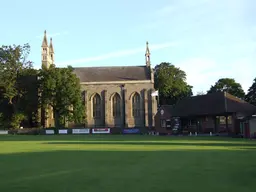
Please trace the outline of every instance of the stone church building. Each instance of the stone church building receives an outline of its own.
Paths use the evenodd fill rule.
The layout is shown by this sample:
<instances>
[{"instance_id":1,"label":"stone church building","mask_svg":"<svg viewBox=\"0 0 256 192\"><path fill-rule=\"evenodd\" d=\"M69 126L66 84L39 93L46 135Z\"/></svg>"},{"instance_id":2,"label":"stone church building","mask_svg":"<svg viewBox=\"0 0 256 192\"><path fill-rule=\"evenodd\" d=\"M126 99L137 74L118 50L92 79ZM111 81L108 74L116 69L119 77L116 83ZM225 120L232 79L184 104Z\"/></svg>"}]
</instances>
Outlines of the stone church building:
<instances>
[{"instance_id":1,"label":"stone church building","mask_svg":"<svg viewBox=\"0 0 256 192\"><path fill-rule=\"evenodd\" d=\"M150 96L154 91L154 76L150 61L150 53L148 43L146 43L145 65L137 66L121 66L99 67L78 67L74 68L74 72L80 80L86 112L87 122L85 126L88 127L126 127L130 128L137 127L154 127L154 119L157 109L157 103L155 97ZM42 46L42 65L49 66L54 63L54 49L51 37L49 47L48 45L47 36L45 30ZM46 128L54 125L53 115L49 115L49 116L45 123ZM68 126L74 126L70 122Z\"/></svg>"}]
</instances>

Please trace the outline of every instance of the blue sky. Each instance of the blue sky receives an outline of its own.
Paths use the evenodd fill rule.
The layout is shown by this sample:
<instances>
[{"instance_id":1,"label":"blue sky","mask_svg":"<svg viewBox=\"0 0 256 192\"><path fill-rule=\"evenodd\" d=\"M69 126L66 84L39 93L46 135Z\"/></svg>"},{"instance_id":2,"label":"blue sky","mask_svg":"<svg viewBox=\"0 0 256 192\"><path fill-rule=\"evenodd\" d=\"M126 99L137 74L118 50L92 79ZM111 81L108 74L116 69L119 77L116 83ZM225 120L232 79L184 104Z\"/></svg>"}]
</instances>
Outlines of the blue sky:
<instances>
[{"instance_id":1,"label":"blue sky","mask_svg":"<svg viewBox=\"0 0 256 192\"><path fill-rule=\"evenodd\" d=\"M255 10L256 0L160 0L156 1L150 0L89 0L55 1L45 0L40 2L31 0L16 0L10 1L0 0L1 8L1 14L4 18L1 22L0 38L3 45L30 43L31 47L30 59L34 62L34 67L39 68L41 64L41 47L43 32L47 30L48 38L52 37L55 50L56 66L65 66L69 64L75 67L84 66L145 65L144 51L146 41L149 41L151 52L151 61L153 66L164 61L172 63L186 72L188 83L194 86L193 92L205 91L220 78L225 77L235 78L240 83L246 92L256 75L255 71L256 65L256 14Z\"/></svg>"}]
</instances>

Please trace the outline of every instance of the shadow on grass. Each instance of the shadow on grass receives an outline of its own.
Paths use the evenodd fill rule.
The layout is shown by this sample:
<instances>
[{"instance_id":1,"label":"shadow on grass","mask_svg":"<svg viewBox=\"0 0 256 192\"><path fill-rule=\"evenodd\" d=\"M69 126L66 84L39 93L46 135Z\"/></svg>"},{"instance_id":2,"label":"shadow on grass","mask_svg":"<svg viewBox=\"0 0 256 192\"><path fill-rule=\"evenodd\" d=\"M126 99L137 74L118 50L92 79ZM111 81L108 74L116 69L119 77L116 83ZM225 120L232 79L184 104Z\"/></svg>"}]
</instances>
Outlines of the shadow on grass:
<instances>
[{"instance_id":1,"label":"shadow on grass","mask_svg":"<svg viewBox=\"0 0 256 192\"><path fill-rule=\"evenodd\" d=\"M59 141L97 141L101 140L106 141L124 141L128 140L151 141L176 141L183 140L196 141L200 140L202 141L233 142L247 142L256 143L255 141L251 141L247 139L240 138L220 137L208 137L180 136L162 136L140 135L0 135L0 141L43 141L41 140L50 141L56 140Z\"/></svg>"},{"instance_id":2,"label":"shadow on grass","mask_svg":"<svg viewBox=\"0 0 256 192\"><path fill-rule=\"evenodd\" d=\"M113 192L117 191L130 192L130 191L137 192L146 191L150 192L163 191L177 191L181 192L196 189L197 192L205 191L212 192L216 191L220 192L229 190L233 192L248 191L254 191L255 175L256 169L255 165L256 153L251 151L244 151L240 152L236 151L222 151L212 150L202 153L199 151L174 151L170 152L156 151L142 151L138 152L120 151L85 151L79 150L73 151L65 150L63 151L4 154L0 154L0 187L1 191L14 191L25 192L35 191L39 192L52 191L56 192L69 191L76 192L80 191L93 192L100 191Z\"/></svg>"},{"instance_id":3,"label":"shadow on grass","mask_svg":"<svg viewBox=\"0 0 256 192\"><path fill-rule=\"evenodd\" d=\"M208 146L233 147L255 147L254 149L256 150L256 143L241 143L243 144L235 143L211 143L204 142L206 143L199 142L201 143L181 142L150 142L142 141L144 142L128 141L101 141L103 142L97 141L77 141L73 142L44 142L41 144L65 145L93 145L97 144L102 145L139 145L137 146L145 145L164 146Z\"/></svg>"}]
</instances>

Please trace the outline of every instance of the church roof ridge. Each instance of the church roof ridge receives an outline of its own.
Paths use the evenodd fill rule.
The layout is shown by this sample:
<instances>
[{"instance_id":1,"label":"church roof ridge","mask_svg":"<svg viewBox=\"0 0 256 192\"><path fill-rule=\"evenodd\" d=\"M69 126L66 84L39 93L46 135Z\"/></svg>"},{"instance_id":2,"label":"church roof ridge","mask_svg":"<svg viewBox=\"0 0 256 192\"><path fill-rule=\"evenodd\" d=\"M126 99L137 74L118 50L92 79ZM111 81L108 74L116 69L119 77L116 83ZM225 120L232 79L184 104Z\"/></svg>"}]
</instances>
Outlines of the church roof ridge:
<instances>
[{"instance_id":1,"label":"church roof ridge","mask_svg":"<svg viewBox=\"0 0 256 192\"><path fill-rule=\"evenodd\" d=\"M81 67L73 67L72 65L72 67L77 69L82 68L125 68L140 67L147 67L144 65L137 65L133 66L95 66Z\"/></svg>"}]
</instances>

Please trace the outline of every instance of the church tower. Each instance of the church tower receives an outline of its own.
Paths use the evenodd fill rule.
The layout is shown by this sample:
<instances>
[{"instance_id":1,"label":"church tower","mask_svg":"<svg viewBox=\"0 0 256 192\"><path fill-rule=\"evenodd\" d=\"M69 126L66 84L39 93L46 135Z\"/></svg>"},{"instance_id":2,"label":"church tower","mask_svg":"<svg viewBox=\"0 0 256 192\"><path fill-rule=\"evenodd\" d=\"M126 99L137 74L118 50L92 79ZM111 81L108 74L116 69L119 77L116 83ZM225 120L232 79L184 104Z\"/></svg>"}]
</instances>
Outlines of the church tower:
<instances>
[{"instance_id":1,"label":"church tower","mask_svg":"<svg viewBox=\"0 0 256 192\"><path fill-rule=\"evenodd\" d=\"M42 44L41 49L41 54L42 66L46 66L44 67L49 68L51 64L54 64L54 51L52 41L52 39L51 39L49 48L48 46L48 42L47 38L46 31L44 31L44 35Z\"/></svg>"},{"instance_id":2,"label":"church tower","mask_svg":"<svg viewBox=\"0 0 256 192\"><path fill-rule=\"evenodd\" d=\"M48 42L47 38L46 31L44 31L44 35L42 44L41 49L41 53L42 67L50 68L50 65L54 64L54 50L52 41L52 37L50 40L50 44L48 47ZM41 110L42 118L42 122L45 128L46 127L50 127L54 126L53 110L52 107L48 106L45 108L39 109Z\"/></svg>"}]
</instances>

